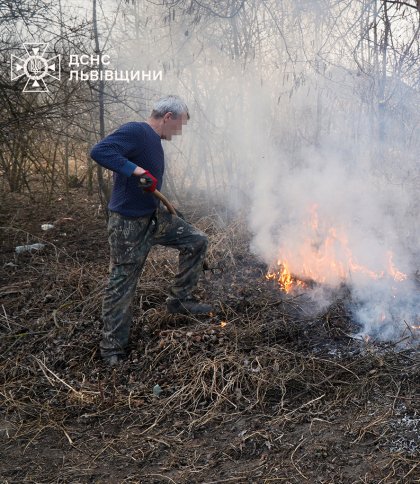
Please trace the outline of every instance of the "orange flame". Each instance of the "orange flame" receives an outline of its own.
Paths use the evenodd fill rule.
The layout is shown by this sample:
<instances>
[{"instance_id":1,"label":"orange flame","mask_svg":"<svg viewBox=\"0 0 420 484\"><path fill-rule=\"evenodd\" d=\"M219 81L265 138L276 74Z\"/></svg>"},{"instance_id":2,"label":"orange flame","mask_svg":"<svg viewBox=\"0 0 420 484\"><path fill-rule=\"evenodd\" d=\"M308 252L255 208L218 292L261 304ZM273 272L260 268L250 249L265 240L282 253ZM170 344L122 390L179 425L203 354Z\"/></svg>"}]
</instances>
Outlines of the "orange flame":
<instances>
[{"instance_id":1,"label":"orange flame","mask_svg":"<svg viewBox=\"0 0 420 484\"><path fill-rule=\"evenodd\" d=\"M387 255L387 271L376 271L361 264L353 254L343 227L339 228L329 226L321 221L318 214L318 206L314 203L308 210L308 219L301 232L306 235L302 242L292 249L292 253L281 249L282 258L277 262L277 266L269 271L266 275L267 280L277 280L282 290L288 293L299 287L307 287L304 281L310 280L320 283L338 283L346 280L352 274L360 274L374 280L378 280L390 275L395 281L400 282L407 279L407 275L397 269L393 262L393 254L389 251Z\"/></svg>"},{"instance_id":2,"label":"orange flame","mask_svg":"<svg viewBox=\"0 0 420 484\"><path fill-rule=\"evenodd\" d=\"M304 283L293 276L289 270L287 264L279 260L277 263L278 270L274 270L274 269L266 274L266 280L276 280L284 292L289 293L295 288L300 286L304 286Z\"/></svg>"},{"instance_id":3,"label":"orange flame","mask_svg":"<svg viewBox=\"0 0 420 484\"><path fill-rule=\"evenodd\" d=\"M396 281L400 282L407 279L407 275L401 272L396 269L393 263L393 254L389 250L388 255L388 269L390 273L395 280Z\"/></svg>"}]
</instances>

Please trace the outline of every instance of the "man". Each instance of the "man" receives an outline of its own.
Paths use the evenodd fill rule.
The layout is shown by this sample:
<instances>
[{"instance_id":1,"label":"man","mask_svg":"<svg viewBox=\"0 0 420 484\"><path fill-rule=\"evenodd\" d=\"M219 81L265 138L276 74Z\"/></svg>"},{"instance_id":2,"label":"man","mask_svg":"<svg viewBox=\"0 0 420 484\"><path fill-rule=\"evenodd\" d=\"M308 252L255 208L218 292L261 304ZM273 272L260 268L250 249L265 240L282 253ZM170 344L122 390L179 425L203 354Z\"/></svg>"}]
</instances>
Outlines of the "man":
<instances>
[{"instance_id":1,"label":"man","mask_svg":"<svg viewBox=\"0 0 420 484\"><path fill-rule=\"evenodd\" d=\"M179 270L166 302L169 313L196 314L210 313L212 306L200 303L191 296L201 272L208 242L206 235L182 219L158 208L158 201L152 192L161 187L164 173L164 155L161 140L171 140L173 135L181 134L183 125L187 123L189 116L188 107L179 97L170 95L158 100L146 122L128 122L93 147L91 157L102 166L114 171L114 183L109 208L108 230L111 260L110 278L103 301L102 315L103 319L103 332L100 346L102 358L113 367L125 356L131 323L131 306L137 283L150 249L153 245L158 244L179 249Z\"/></svg>"}]
</instances>

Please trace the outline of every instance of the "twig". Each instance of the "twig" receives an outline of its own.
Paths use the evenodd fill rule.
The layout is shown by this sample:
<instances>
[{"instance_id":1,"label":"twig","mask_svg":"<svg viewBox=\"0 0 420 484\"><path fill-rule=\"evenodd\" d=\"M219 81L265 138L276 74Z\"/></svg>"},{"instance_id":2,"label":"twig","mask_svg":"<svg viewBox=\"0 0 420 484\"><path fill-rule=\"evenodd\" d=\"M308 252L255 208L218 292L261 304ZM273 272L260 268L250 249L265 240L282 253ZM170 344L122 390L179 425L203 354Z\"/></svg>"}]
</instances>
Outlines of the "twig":
<instances>
[{"instance_id":1,"label":"twig","mask_svg":"<svg viewBox=\"0 0 420 484\"><path fill-rule=\"evenodd\" d=\"M308 479L300 470L294 462L293 457L296 452L302 445L307 439L304 439L296 446L291 455L291 462L292 464L301 476L306 480Z\"/></svg>"},{"instance_id":2,"label":"twig","mask_svg":"<svg viewBox=\"0 0 420 484\"><path fill-rule=\"evenodd\" d=\"M67 438L71 446L72 444L73 446L73 442L66 430L65 430L63 426L62 430L65 435Z\"/></svg>"},{"instance_id":3,"label":"twig","mask_svg":"<svg viewBox=\"0 0 420 484\"><path fill-rule=\"evenodd\" d=\"M419 463L418 461L409 471L406 475L404 475L403 479L405 479L418 467Z\"/></svg>"},{"instance_id":4,"label":"twig","mask_svg":"<svg viewBox=\"0 0 420 484\"><path fill-rule=\"evenodd\" d=\"M171 482L172 483L176 484L176 482L169 477L161 474L144 474L143 477L159 477L164 478Z\"/></svg>"}]
</instances>

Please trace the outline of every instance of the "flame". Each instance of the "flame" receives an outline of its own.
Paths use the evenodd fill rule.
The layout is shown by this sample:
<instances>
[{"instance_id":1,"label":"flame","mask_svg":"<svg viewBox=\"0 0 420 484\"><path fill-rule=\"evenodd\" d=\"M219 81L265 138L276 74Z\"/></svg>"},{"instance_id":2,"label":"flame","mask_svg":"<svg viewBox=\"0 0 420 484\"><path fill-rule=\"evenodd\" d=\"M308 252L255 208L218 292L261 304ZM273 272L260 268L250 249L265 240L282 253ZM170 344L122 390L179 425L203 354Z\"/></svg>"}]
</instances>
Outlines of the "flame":
<instances>
[{"instance_id":1,"label":"flame","mask_svg":"<svg viewBox=\"0 0 420 484\"><path fill-rule=\"evenodd\" d=\"M400 282L407 279L407 275L401 272L396 269L393 263L393 256L392 252L388 251L388 269L394 280Z\"/></svg>"},{"instance_id":2,"label":"flame","mask_svg":"<svg viewBox=\"0 0 420 484\"><path fill-rule=\"evenodd\" d=\"M303 287L305 286L304 282L294 277L289 270L287 264L281 260L277 261L278 269L270 271L266 274L266 280L276 280L284 292L288 293L297 287Z\"/></svg>"},{"instance_id":3,"label":"flame","mask_svg":"<svg viewBox=\"0 0 420 484\"><path fill-rule=\"evenodd\" d=\"M227 324L227 322L225 321L221 321L220 323L220 327L222 327L222 328L226 326Z\"/></svg>"},{"instance_id":4,"label":"flame","mask_svg":"<svg viewBox=\"0 0 420 484\"><path fill-rule=\"evenodd\" d=\"M387 252L386 270L375 270L360 263L352 251L344 227L329 226L327 221L321 221L318 212L318 204L312 204L308 210L308 217L302 229L302 242L289 251L284 248L280 250L281 257L265 276L269 280L276 280L283 291L289 293L298 288L308 287L306 281L313 281L321 284L326 283L337 284L357 275L374 280L378 280L391 276L397 283L406 280L408 276L396 268L393 261L393 255L391 251Z\"/></svg>"}]
</instances>

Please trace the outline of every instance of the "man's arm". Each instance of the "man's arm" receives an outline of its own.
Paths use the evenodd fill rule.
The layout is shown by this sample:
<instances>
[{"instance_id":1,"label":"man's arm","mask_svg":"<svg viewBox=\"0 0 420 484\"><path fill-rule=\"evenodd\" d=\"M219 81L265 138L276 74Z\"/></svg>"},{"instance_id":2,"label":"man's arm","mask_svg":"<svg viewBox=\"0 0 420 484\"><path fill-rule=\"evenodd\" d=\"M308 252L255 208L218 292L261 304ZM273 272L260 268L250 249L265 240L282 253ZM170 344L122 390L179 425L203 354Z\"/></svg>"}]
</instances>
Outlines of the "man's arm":
<instances>
[{"instance_id":1,"label":"man's arm","mask_svg":"<svg viewBox=\"0 0 420 484\"><path fill-rule=\"evenodd\" d=\"M130 154L134 153L139 145L144 140L145 134L141 128L135 123L129 123L122 126L114 132L109 135L96 144L92 149L90 155L97 163L106 168L128 177L133 175L139 176L145 173L145 170L129 160Z\"/></svg>"}]
</instances>

